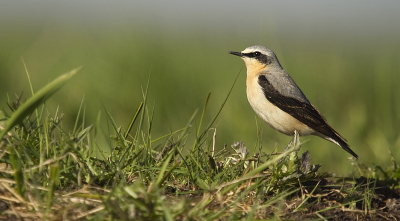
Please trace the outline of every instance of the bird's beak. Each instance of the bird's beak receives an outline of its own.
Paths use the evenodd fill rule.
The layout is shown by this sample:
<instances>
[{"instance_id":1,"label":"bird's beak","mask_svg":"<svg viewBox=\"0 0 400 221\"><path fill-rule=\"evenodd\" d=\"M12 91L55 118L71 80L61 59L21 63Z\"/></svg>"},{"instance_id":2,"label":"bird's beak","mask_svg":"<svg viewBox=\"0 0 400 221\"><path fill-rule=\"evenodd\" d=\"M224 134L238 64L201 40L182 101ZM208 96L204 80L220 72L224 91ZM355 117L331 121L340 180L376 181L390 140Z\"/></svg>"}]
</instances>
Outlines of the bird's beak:
<instances>
[{"instance_id":1,"label":"bird's beak","mask_svg":"<svg viewBox=\"0 0 400 221\"><path fill-rule=\"evenodd\" d=\"M231 51L227 53L241 57L245 56L240 52L237 52Z\"/></svg>"}]
</instances>

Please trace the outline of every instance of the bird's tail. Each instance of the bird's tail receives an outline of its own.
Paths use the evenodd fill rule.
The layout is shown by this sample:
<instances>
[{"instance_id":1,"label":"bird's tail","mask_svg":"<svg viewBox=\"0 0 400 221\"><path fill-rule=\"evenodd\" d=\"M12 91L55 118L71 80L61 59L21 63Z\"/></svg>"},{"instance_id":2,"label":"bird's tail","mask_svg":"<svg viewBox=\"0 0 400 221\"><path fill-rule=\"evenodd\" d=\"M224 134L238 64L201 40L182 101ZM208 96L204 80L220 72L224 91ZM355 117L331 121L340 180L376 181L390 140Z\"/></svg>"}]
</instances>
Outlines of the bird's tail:
<instances>
[{"instance_id":1,"label":"bird's tail","mask_svg":"<svg viewBox=\"0 0 400 221\"><path fill-rule=\"evenodd\" d=\"M327 140L333 143L334 143L342 148L347 152L351 154L353 156L358 159L358 155L353 151L350 148L348 144L344 138L342 137L337 133L334 135L336 135L335 139L331 137L323 136L322 137Z\"/></svg>"}]
</instances>

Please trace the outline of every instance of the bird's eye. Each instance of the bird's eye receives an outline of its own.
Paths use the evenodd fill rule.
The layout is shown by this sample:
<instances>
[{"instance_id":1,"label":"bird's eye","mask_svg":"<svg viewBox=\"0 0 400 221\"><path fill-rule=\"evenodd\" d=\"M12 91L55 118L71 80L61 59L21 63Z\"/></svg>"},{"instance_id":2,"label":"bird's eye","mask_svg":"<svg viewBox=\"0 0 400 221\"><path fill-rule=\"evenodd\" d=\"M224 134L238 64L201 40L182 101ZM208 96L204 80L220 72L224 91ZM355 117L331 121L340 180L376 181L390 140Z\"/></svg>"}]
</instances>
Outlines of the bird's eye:
<instances>
[{"instance_id":1,"label":"bird's eye","mask_svg":"<svg viewBox=\"0 0 400 221\"><path fill-rule=\"evenodd\" d=\"M257 51L255 52L254 53L255 56L260 56L261 54L261 53Z\"/></svg>"}]
</instances>

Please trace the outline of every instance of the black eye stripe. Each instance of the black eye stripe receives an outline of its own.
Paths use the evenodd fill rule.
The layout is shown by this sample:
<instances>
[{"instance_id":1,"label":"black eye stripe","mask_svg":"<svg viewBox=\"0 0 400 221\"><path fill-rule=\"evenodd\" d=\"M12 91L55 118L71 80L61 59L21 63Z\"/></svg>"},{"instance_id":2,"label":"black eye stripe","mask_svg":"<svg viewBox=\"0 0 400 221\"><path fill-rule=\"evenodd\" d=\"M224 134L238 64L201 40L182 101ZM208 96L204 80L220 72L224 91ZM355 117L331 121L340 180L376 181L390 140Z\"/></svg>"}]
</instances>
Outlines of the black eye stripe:
<instances>
[{"instance_id":1,"label":"black eye stripe","mask_svg":"<svg viewBox=\"0 0 400 221\"><path fill-rule=\"evenodd\" d=\"M256 51L255 52L245 53L242 54L246 57L253 58L266 65L270 64L272 61L272 59L267 55L260 53L262 52Z\"/></svg>"},{"instance_id":2,"label":"black eye stripe","mask_svg":"<svg viewBox=\"0 0 400 221\"><path fill-rule=\"evenodd\" d=\"M246 53L243 54L247 57L253 58L254 57L258 57L262 55L262 53L261 53L257 51L256 52Z\"/></svg>"}]
</instances>

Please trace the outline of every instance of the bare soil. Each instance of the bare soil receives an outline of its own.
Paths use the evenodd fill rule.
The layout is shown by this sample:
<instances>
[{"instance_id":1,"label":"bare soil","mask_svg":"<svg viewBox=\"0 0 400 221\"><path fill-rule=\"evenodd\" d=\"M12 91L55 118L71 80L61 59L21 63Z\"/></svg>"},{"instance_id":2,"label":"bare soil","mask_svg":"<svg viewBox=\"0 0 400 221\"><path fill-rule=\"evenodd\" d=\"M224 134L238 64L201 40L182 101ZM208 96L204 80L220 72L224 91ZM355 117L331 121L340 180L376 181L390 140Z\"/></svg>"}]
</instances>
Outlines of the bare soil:
<instances>
[{"instance_id":1,"label":"bare soil","mask_svg":"<svg viewBox=\"0 0 400 221\"><path fill-rule=\"evenodd\" d=\"M400 189L394 190L384 184L377 182L374 184L373 180L368 180L363 177L357 179L355 184L346 183L339 185L333 181L323 180L319 183L319 187L311 194L309 194L314 188L319 181L310 182L303 184L305 187L302 193L286 201L280 218L292 220L313 220L318 219L339 220L378 220L400 220ZM303 201L301 196L310 197L303 206L304 210L293 212ZM350 195L347 191L355 189ZM355 203L346 204L352 201L356 201L360 200ZM364 195L369 193L368 198ZM370 203L365 201L370 199ZM370 208L366 207L369 203ZM346 194L343 190L346 190Z\"/></svg>"}]
</instances>

